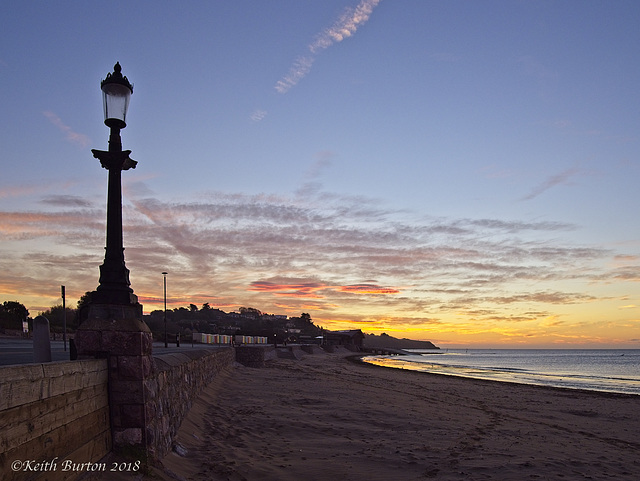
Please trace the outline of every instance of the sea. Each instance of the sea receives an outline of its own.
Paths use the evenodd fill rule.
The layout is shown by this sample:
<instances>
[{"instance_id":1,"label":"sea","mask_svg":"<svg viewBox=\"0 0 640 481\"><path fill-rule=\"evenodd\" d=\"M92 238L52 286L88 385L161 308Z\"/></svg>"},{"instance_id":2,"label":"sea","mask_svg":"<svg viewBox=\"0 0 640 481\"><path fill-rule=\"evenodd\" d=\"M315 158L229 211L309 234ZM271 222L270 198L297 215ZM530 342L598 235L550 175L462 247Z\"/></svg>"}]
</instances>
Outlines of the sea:
<instances>
[{"instance_id":1,"label":"sea","mask_svg":"<svg viewBox=\"0 0 640 481\"><path fill-rule=\"evenodd\" d=\"M367 356L362 361L381 366L471 378L526 384L640 395L640 349L443 349L434 350L407 350L411 355L377 356Z\"/></svg>"}]
</instances>

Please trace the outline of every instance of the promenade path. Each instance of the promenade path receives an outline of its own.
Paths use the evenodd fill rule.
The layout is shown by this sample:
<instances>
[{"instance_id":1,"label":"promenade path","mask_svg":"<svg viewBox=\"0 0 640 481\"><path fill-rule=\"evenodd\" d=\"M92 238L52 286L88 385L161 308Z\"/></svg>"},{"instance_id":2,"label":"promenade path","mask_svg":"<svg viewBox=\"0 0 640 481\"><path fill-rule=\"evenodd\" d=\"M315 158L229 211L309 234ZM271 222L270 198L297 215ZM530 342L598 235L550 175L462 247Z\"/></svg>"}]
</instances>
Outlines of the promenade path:
<instances>
[{"instance_id":1,"label":"promenade path","mask_svg":"<svg viewBox=\"0 0 640 481\"><path fill-rule=\"evenodd\" d=\"M10 338L0 338L0 366L33 363L33 339ZM180 348L176 347L175 343L170 343L168 348L165 348L163 342L157 342L153 344L153 355L158 355L170 353L186 351L191 349L216 348L217 346L201 344L196 344L192 347L191 342L186 342L182 341ZM67 348L65 352L64 348L64 344L62 340L51 340L52 361L63 361L70 360L69 342L67 340Z\"/></svg>"}]
</instances>

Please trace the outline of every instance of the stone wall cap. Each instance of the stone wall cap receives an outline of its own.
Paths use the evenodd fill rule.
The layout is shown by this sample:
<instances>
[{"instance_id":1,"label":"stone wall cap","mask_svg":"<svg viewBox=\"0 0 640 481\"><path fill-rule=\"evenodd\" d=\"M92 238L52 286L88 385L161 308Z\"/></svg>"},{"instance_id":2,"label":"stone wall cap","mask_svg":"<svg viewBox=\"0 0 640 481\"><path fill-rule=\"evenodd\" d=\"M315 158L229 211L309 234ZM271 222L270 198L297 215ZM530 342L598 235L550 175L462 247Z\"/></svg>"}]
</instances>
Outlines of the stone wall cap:
<instances>
[{"instance_id":1,"label":"stone wall cap","mask_svg":"<svg viewBox=\"0 0 640 481\"><path fill-rule=\"evenodd\" d=\"M81 323L77 330L117 331L126 332L151 332L149 328L145 322L141 320L132 318L112 319L107 319L89 318Z\"/></svg>"},{"instance_id":2,"label":"stone wall cap","mask_svg":"<svg viewBox=\"0 0 640 481\"><path fill-rule=\"evenodd\" d=\"M191 359L185 355L180 353L168 353L170 354L165 354L158 356L152 356L157 360L162 361L171 366L177 366L184 363L192 361Z\"/></svg>"}]
</instances>

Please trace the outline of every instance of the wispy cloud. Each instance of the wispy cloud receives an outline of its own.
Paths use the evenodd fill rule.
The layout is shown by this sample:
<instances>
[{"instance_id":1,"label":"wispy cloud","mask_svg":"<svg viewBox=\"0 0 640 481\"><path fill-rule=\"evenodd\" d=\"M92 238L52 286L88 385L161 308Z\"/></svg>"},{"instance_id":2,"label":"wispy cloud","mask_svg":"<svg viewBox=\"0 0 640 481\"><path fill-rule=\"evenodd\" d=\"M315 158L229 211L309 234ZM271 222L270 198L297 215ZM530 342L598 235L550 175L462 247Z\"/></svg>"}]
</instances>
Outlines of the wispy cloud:
<instances>
[{"instance_id":1,"label":"wispy cloud","mask_svg":"<svg viewBox=\"0 0 640 481\"><path fill-rule=\"evenodd\" d=\"M519 200L531 200L539 196L548 190L558 185L567 183L569 180L582 172L582 170L574 167L549 177L543 182L531 190L531 192Z\"/></svg>"},{"instance_id":2,"label":"wispy cloud","mask_svg":"<svg viewBox=\"0 0 640 481\"><path fill-rule=\"evenodd\" d=\"M41 204L63 207L93 207L93 203L85 198L80 196L70 195L50 195L39 200Z\"/></svg>"},{"instance_id":3,"label":"wispy cloud","mask_svg":"<svg viewBox=\"0 0 640 481\"><path fill-rule=\"evenodd\" d=\"M0 187L0 199L5 198L19 197L24 196L31 195L39 191L41 191L42 187L37 185L24 185L20 186L6 186Z\"/></svg>"},{"instance_id":4,"label":"wispy cloud","mask_svg":"<svg viewBox=\"0 0 640 481\"><path fill-rule=\"evenodd\" d=\"M294 297L315 298L320 299L325 297L316 292L330 288L330 286L323 282L314 279L298 278L275 277L273 278L251 282L249 289L252 291L272 293L277 295L289 297Z\"/></svg>"},{"instance_id":5,"label":"wispy cloud","mask_svg":"<svg viewBox=\"0 0 640 481\"><path fill-rule=\"evenodd\" d=\"M0 212L0 240L24 240L36 238L53 237L59 242L63 240L66 234L76 237L79 244L86 238L80 232L84 230L97 227L97 211L83 210L81 211L41 212Z\"/></svg>"},{"instance_id":6,"label":"wispy cloud","mask_svg":"<svg viewBox=\"0 0 640 481\"><path fill-rule=\"evenodd\" d=\"M251 113L250 118L253 122L259 122L263 120L266 117L267 113L266 111L259 109L257 109Z\"/></svg>"},{"instance_id":7,"label":"wispy cloud","mask_svg":"<svg viewBox=\"0 0 640 481\"><path fill-rule=\"evenodd\" d=\"M332 160L335 156L334 152L327 150L318 152L315 156L315 161L310 167L305 174L307 179L312 181L318 179L322 173L332 165Z\"/></svg>"},{"instance_id":8,"label":"wispy cloud","mask_svg":"<svg viewBox=\"0 0 640 481\"><path fill-rule=\"evenodd\" d=\"M80 183L87 183L83 181L73 180L68 179L63 181L53 182L45 180L37 183L26 183L19 185L12 185L0 186L0 199L7 198L27 198L36 195L47 195L50 191L55 193L49 198L54 199L58 194L56 193L67 191L74 188ZM45 200L42 198L41 202Z\"/></svg>"},{"instance_id":9,"label":"wispy cloud","mask_svg":"<svg viewBox=\"0 0 640 481\"><path fill-rule=\"evenodd\" d=\"M279 93L283 94L287 92L309 73L315 59L311 56L304 56L296 59L286 75L276 83L275 88Z\"/></svg>"},{"instance_id":10,"label":"wispy cloud","mask_svg":"<svg viewBox=\"0 0 640 481\"><path fill-rule=\"evenodd\" d=\"M352 285L342 286L338 289L342 292L345 292L359 294L375 295L392 294L399 294L401 291L395 288L386 287L380 286L373 284L358 284L356 285Z\"/></svg>"},{"instance_id":11,"label":"wispy cloud","mask_svg":"<svg viewBox=\"0 0 640 481\"><path fill-rule=\"evenodd\" d=\"M72 128L67 125L54 113L50 111L44 111L43 114L48 120L62 132L66 135L67 140L78 145L83 148L88 146L91 142L88 136L74 131Z\"/></svg>"},{"instance_id":12,"label":"wispy cloud","mask_svg":"<svg viewBox=\"0 0 640 481\"><path fill-rule=\"evenodd\" d=\"M320 32L308 46L309 54L301 56L296 59L286 75L276 83L275 88L278 92L283 94L287 92L309 73L318 53L341 41L355 34L359 27L365 24L368 20L374 9L381 0L361 0L359 4L354 8L350 7L346 8L336 21L329 27Z\"/></svg>"},{"instance_id":13,"label":"wispy cloud","mask_svg":"<svg viewBox=\"0 0 640 481\"><path fill-rule=\"evenodd\" d=\"M347 320L382 329L443 325L453 316L470 324L499 325L525 325L555 316L569 307L609 301L598 295L597 285L637 282L640 277L636 259L595 246L575 245L558 237L576 227L565 223L483 218L430 218L390 209L380 200L325 192L319 189L302 196L296 194L252 195L216 192L200 193L197 198L168 202L154 197L145 189L126 197L123 209L125 254L134 290L144 300L147 311L157 308L162 291L162 271L169 271L169 305L206 303L228 310L244 305L270 312L292 315L307 311L325 327L346 326ZM104 245L104 209L71 195L47 195L40 200L46 211L0 211L0 294L47 292L51 285L66 284L70 297L95 288Z\"/></svg>"},{"instance_id":14,"label":"wispy cloud","mask_svg":"<svg viewBox=\"0 0 640 481\"><path fill-rule=\"evenodd\" d=\"M326 298L330 291L366 295L397 294L400 293L399 289L381 286L372 283L349 285L332 285L326 282L313 279L293 279L278 277L265 280L251 282L251 291L267 292L284 297L299 297L321 299Z\"/></svg>"},{"instance_id":15,"label":"wispy cloud","mask_svg":"<svg viewBox=\"0 0 640 481\"><path fill-rule=\"evenodd\" d=\"M334 23L332 26L322 31L309 46L310 52L314 54L329 47L335 43L340 42L356 33L357 29L362 25L367 22L374 9L381 0L362 0L355 9L351 8L347 8Z\"/></svg>"}]
</instances>

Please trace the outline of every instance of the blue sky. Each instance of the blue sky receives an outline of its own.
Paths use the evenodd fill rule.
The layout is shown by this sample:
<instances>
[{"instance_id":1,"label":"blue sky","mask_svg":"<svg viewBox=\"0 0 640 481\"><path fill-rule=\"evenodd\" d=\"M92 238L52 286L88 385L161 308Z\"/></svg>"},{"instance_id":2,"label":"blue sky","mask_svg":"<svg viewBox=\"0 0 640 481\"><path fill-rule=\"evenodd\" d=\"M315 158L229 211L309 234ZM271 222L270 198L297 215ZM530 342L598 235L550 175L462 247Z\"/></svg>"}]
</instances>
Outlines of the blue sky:
<instances>
[{"instance_id":1,"label":"blue sky","mask_svg":"<svg viewBox=\"0 0 640 481\"><path fill-rule=\"evenodd\" d=\"M89 149L106 149L108 132L102 121L100 82L118 60L134 88L122 144L140 164L123 174L126 259L133 287L147 311L161 307L162 271L168 271L170 306L208 303L227 311L246 305L277 314L308 312L317 323L329 328L359 327L368 332L386 332L452 346L638 346L640 342L640 238L637 220L639 163L639 3L632 1L441 1L391 0L253 1L193 2L4 2L0 19L0 108L3 114L0 193L0 300L20 300L35 314L60 301L59 284L65 284L70 302L96 287L104 246L106 174Z\"/></svg>"}]
</instances>

